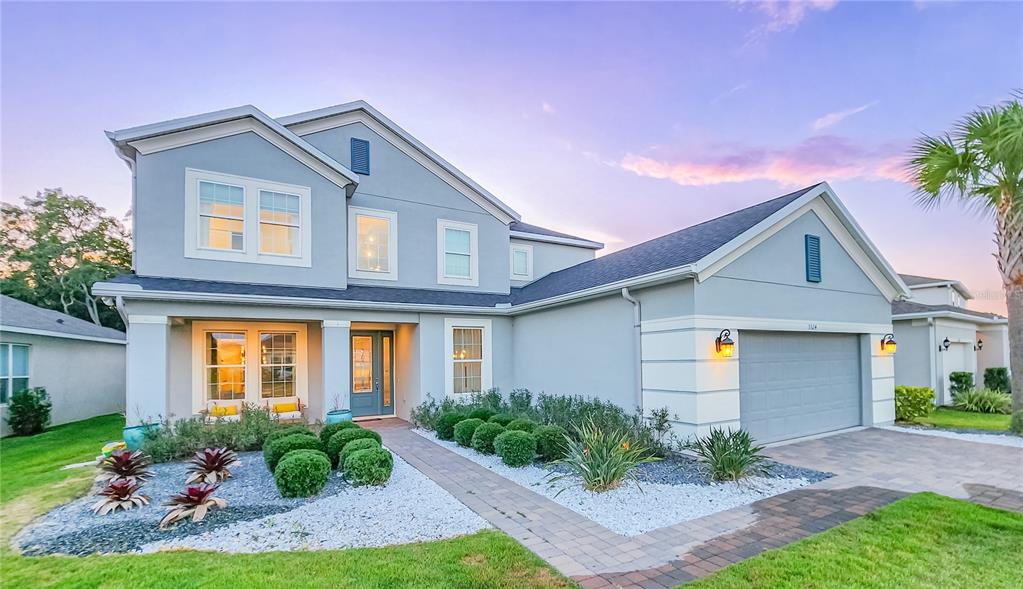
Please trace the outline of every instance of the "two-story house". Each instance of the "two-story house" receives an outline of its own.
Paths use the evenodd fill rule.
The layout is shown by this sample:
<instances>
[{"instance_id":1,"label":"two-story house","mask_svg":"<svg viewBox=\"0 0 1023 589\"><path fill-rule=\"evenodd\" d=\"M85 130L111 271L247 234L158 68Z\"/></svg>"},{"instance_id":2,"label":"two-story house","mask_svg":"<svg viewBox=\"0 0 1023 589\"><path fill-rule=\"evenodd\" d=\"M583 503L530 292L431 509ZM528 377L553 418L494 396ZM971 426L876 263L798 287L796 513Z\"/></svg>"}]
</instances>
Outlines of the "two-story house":
<instances>
[{"instance_id":1,"label":"two-story house","mask_svg":"<svg viewBox=\"0 0 1023 589\"><path fill-rule=\"evenodd\" d=\"M276 119L248 106L108 133L110 140L133 173L134 272L93 288L118 307L128 326L127 412L130 424L170 415L185 416L248 402L266 404L286 416L300 410L312 422L333 408L350 408L355 416L407 416L428 395L457 397L492 387L600 396L628 408L668 408L681 434L742 425L764 442L893 421L893 362L880 340L891 330L891 303L909 292L827 184L821 183L601 257L594 257L601 243L524 223L515 211L368 104L362 101Z\"/></svg>"},{"instance_id":2,"label":"two-story house","mask_svg":"<svg viewBox=\"0 0 1023 589\"><path fill-rule=\"evenodd\" d=\"M892 306L894 333L899 345L895 362L896 384L901 385L930 387L934 390L936 404L952 404L949 375L953 372L973 372L976 384L982 387L984 370L990 367L1009 367L1008 318L994 314L970 310L965 307L967 301L975 298L961 281L902 274L901 278L910 287L911 299L894 302Z\"/></svg>"}]
</instances>

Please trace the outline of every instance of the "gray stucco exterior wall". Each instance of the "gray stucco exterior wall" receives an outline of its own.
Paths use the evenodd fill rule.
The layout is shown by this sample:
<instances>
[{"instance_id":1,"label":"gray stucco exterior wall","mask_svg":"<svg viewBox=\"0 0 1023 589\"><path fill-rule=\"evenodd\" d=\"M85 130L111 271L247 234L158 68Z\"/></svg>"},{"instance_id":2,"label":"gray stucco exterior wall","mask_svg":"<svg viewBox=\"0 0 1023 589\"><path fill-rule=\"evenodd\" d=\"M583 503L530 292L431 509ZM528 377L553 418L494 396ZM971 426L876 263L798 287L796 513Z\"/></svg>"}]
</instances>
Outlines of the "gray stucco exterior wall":
<instances>
[{"instance_id":1,"label":"gray stucco exterior wall","mask_svg":"<svg viewBox=\"0 0 1023 589\"><path fill-rule=\"evenodd\" d=\"M596 251L592 249L565 245L518 239L512 238L510 244L515 245L530 245L533 249L533 280L537 280L553 272L593 259ZM512 280L512 286L522 286L530 281Z\"/></svg>"},{"instance_id":2,"label":"gray stucco exterior wall","mask_svg":"<svg viewBox=\"0 0 1023 589\"><path fill-rule=\"evenodd\" d=\"M931 343L930 327L927 319L893 321L894 335L898 348L895 358L895 367L896 385L917 386L930 387L936 385L932 381L931 352L932 348Z\"/></svg>"}]
</instances>

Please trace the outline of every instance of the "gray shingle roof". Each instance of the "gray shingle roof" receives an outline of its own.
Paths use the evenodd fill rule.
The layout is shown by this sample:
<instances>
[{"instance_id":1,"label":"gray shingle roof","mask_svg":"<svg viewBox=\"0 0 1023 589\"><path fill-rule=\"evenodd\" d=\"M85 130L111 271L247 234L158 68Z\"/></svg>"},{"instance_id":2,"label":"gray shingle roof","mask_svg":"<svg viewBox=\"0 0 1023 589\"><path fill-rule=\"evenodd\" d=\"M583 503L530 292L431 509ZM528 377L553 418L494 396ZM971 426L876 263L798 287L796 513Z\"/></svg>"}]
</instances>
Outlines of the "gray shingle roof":
<instances>
[{"instance_id":1,"label":"gray shingle roof","mask_svg":"<svg viewBox=\"0 0 1023 589\"><path fill-rule=\"evenodd\" d=\"M55 311L41 308L5 295L0 295L0 330L7 327L31 329L58 333L63 335L124 340L126 334L115 329L98 326L92 323Z\"/></svg>"},{"instance_id":2,"label":"gray shingle roof","mask_svg":"<svg viewBox=\"0 0 1023 589\"><path fill-rule=\"evenodd\" d=\"M892 315L895 316L904 314L931 313L952 312L990 320L999 319L1006 319L1000 315L972 310L950 305L933 305L920 303L909 301L894 301L892 304Z\"/></svg>"},{"instance_id":3,"label":"gray shingle roof","mask_svg":"<svg viewBox=\"0 0 1023 589\"><path fill-rule=\"evenodd\" d=\"M564 233L538 226L518 221L510 223L509 230L512 231L526 233L542 236L554 237L599 243L592 240Z\"/></svg>"}]
</instances>

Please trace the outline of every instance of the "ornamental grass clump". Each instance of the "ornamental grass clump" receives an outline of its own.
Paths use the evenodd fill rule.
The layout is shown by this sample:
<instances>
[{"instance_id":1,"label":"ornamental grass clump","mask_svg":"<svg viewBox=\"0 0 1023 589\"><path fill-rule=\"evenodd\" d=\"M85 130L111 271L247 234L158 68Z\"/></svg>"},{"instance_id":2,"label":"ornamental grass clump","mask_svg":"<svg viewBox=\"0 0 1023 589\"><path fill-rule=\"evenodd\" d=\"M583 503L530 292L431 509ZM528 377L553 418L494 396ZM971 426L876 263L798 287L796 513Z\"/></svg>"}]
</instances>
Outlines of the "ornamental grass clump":
<instances>
[{"instance_id":1,"label":"ornamental grass clump","mask_svg":"<svg viewBox=\"0 0 1023 589\"><path fill-rule=\"evenodd\" d=\"M223 499L213 495L219 485L203 484L187 486L184 492L173 495L164 505L172 508L167 513L161 520L159 526L163 529L189 517L194 522L201 522L212 508L226 508L227 502Z\"/></svg>"},{"instance_id":2,"label":"ornamental grass clump","mask_svg":"<svg viewBox=\"0 0 1023 589\"><path fill-rule=\"evenodd\" d=\"M503 464L514 467L521 467L532 463L536 454L536 439L532 434L519 430L508 430L494 438L494 447L497 455L501 457Z\"/></svg>"},{"instance_id":3,"label":"ornamental grass clump","mask_svg":"<svg viewBox=\"0 0 1023 589\"><path fill-rule=\"evenodd\" d=\"M103 498L93 505L92 510L97 515L103 515L117 511L118 509L127 510L149 504L149 498L139 493L140 483L124 479L111 480L98 494Z\"/></svg>"},{"instance_id":4,"label":"ornamental grass clump","mask_svg":"<svg viewBox=\"0 0 1023 589\"><path fill-rule=\"evenodd\" d=\"M584 488L593 492L606 492L619 486L623 481L628 480L638 483L634 470L637 465L660 460L647 446L630 441L628 432L623 429L606 430L599 426L592 419L574 427L577 440L566 439L564 457L553 463L563 465L569 473L550 477L551 483L577 476L582 479Z\"/></svg>"},{"instance_id":5,"label":"ornamental grass clump","mask_svg":"<svg viewBox=\"0 0 1023 589\"><path fill-rule=\"evenodd\" d=\"M485 422L478 418L469 418L456 423L454 430L454 439L458 445L465 447L470 447L475 430Z\"/></svg>"},{"instance_id":6,"label":"ornamental grass clump","mask_svg":"<svg viewBox=\"0 0 1023 589\"><path fill-rule=\"evenodd\" d=\"M343 463L340 462L340 455L345 446L352 441L359 439L374 439L379 445L382 441L381 437L377 432L359 427L344 429L334 434L329 441L327 445L326 451L333 465L337 467L343 467Z\"/></svg>"},{"instance_id":7,"label":"ornamental grass clump","mask_svg":"<svg viewBox=\"0 0 1023 589\"><path fill-rule=\"evenodd\" d=\"M112 482L120 480L141 484L153 476L150 466L151 462L148 456L140 450L116 450L102 460L99 466L101 473L96 478L96 482Z\"/></svg>"},{"instance_id":8,"label":"ornamental grass clump","mask_svg":"<svg viewBox=\"0 0 1023 589\"><path fill-rule=\"evenodd\" d=\"M1009 414L1011 409L1011 398L1009 394L989 389L971 389L966 391L955 394L953 398L955 408L963 411L998 414Z\"/></svg>"},{"instance_id":9,"label":"ornamental grass clump","mask_svg":"<svg viewBox=\"0 0 1023 589\"><path fill-rule=\"evenodd\" d=\"M745 477L765 473L764 463L767 458L762 455L763 447L756 445L751 435L745 430L726 430L718 428L712 428L707 436L697 438L684 447L696 454L700 462L706 466L715 481L736 481Z\"/></svg>"},{"instance_id":10,"label":"ornamental grass clump","mask_svg":"<svg viewBox=\"0 0 1023 589\"><path fill-rule=\"evenodd\" d=\"M197 452L189 462L189 474L185 484L200 483L214 484L225 480L231 476L230 468L237 464L239 460L235 452L226 448L207 448Z\"/></svg>"},{"instance_id":11,"label":"ornamental grass clump","mask_svg":"<svg viewBox=\"0 0 1023 589\"><path fill-rule=\"evenodd\" d=\"M492 422L488 422L480 425L474 431L471 442L471 447L478 452L485 454L494 454L496 451L494 445L495 439L506 431L504 427L498 423Z\"/></svg>"}]
</instances>

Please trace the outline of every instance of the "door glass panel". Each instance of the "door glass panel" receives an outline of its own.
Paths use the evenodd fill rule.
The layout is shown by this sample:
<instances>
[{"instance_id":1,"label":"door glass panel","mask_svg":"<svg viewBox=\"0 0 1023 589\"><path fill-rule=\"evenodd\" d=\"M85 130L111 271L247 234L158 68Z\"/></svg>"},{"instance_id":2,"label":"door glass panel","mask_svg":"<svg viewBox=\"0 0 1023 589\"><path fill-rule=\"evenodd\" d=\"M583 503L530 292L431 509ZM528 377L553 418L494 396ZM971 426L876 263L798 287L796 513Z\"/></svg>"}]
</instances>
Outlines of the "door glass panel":
<instances>
[{"instance_id":1,"label":"door glass panel","mask_svg":"<svg viewBox=\"0 0 1023 589\"><path fill-rule=\"evenodd\" d=\"M373 389L373 340L372 336L352 336L352 393L371 393Z\"/></svg>"},{"instance_id":2,"label":"door glass panel","mask_svg":"<svg viewBox=\"0 0 1023 589\"><path fill-rule=\"evenodd\" d=\"M391 336L385 335L382 339L383 375L383 407L391 407Z\"/></svg>"}]
</instances>

